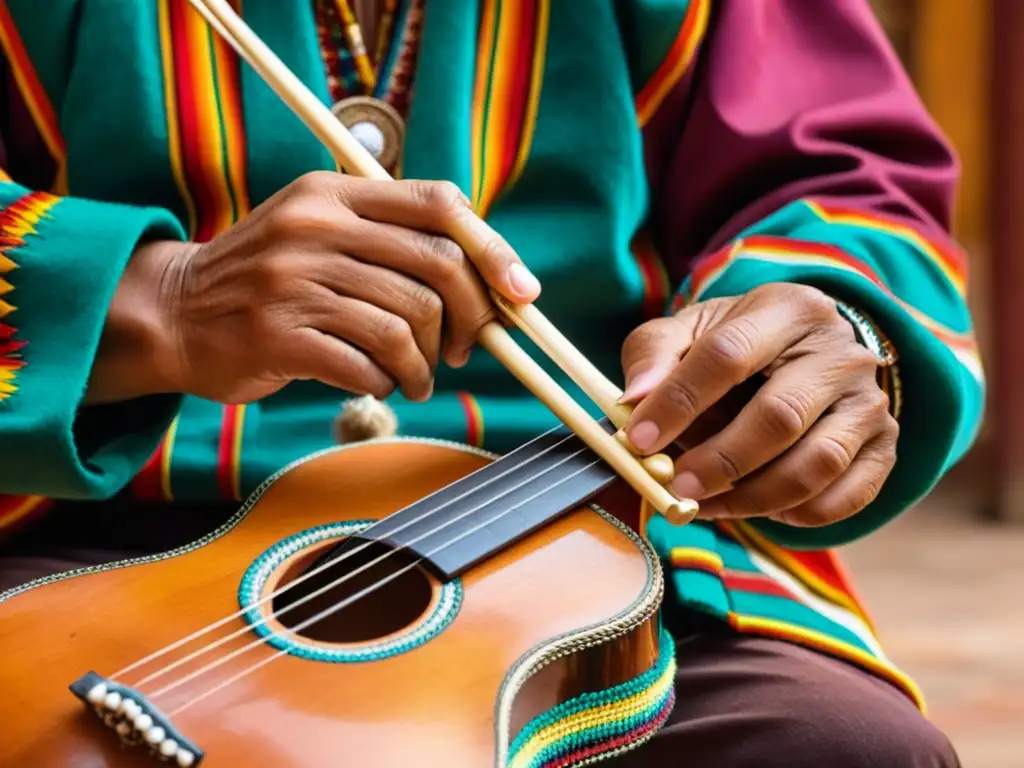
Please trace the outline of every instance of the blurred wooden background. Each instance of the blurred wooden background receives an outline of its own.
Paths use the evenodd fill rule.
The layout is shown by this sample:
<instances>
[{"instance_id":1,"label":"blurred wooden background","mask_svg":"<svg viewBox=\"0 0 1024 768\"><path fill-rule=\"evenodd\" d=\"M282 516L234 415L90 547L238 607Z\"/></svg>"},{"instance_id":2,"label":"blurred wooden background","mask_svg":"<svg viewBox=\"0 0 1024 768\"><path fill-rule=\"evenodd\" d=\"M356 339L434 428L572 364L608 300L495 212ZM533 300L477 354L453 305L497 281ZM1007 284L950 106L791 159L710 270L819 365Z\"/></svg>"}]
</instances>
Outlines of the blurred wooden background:
<instances>
[{"instance_id":1,"label":"blurred wooden background","mask_svg":"<svg viewBox=\"0 0 1024 768\"><path fill-rule=\"evenodd\" d=\"M870 0L928 109L955 146L964 170L955 213L954 234L970 255L969 299L989 383L988 416L976 446L946 482L957 486L957 496L966 500L964 513L994 519L1024 521L1024 344L1014 342L1015 328L1024 325L1024 306L1015 309L1018 285L1024 291L1024 265L1016 255L1024 246L1024 141L1024 92L1024 2L1020 0Z\"/></svg>"}]
</instances>

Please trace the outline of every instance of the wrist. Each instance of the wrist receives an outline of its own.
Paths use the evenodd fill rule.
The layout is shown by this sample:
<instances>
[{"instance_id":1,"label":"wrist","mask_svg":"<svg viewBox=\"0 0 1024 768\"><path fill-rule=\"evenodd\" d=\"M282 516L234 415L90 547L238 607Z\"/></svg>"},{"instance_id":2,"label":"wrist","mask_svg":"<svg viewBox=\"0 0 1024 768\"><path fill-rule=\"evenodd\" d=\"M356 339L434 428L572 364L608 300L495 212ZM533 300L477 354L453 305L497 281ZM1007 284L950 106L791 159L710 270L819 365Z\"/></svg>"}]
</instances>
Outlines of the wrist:
<instances>
[{"instance_id":1,"label":"wrist","mask_svg":"<svg viewBox=\"0 0 1024 768\"><path fill-rule=\"evenodd\" d=\"M128 262L109 308L85 398L86 405L123 401L145 396L181 392L181 370L179 337L176 320L178 298L186 264L197 245L175 241L158 241L140 245Z\"/></svg>"}]
</instances>

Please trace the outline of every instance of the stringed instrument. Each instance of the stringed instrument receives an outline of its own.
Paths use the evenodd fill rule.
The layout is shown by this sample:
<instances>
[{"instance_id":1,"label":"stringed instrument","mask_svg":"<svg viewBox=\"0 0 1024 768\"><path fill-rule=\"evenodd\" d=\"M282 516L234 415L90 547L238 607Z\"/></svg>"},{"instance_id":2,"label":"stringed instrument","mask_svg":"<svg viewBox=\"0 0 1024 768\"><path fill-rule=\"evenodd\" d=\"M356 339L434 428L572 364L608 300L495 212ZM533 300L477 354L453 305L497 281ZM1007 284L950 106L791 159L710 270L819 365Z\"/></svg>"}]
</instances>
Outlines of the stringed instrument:
<instances>
[{"instance_id":1,"label":"stringed instrument","mask_svg":"<svg viewBox=\"0 0 1024 768\"><path fill-rule=\"evenodd\" d=\"M301 460L265 481L223 527L173 552L48 577L0 595L0 765L44 768L170 765L207 767L474 768L578 765L634 748L653 735L673 704L673 647L657 620L664 586L660 562L641 534L651 509L682 525L696 514L696 503L675 498L664 488L673 466L666 455L639 459L620 432L630 414L618 391L532 306L518 307L496 299L501 312L555 361L608 416L596 422L495 321L484 328L479 341L556 414L564 424L501 458L452 442L395 438L339 447ZM389 178L366 151L222 0L191 0L194 6L310 127L349 173ZM480 237L470 226L456 239L471 257L480 250Z\"/></svg>"}]
</instances>

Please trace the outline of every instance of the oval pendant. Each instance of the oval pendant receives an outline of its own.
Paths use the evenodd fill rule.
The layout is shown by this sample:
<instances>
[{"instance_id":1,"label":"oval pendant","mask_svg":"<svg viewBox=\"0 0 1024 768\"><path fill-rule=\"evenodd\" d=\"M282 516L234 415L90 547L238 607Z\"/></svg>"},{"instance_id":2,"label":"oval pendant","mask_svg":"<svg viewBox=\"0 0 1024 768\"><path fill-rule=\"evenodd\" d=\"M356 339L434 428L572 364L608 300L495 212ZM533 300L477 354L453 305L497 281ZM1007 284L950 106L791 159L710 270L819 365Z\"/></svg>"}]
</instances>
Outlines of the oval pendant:
<instances>
[{"instance_id":1,"label":"oval pendant","mask_svg":"<svg viewBox=\"0 0 1024 768\"><path fill-rule=\"evenodd\" d=\"M401 116L391 105L377 98L365 96L353 96L340 101L332 107L332 112L384 169L390 172L396 167L401 155L405 129L404 122Z\"/></svg>"}]
</instances>

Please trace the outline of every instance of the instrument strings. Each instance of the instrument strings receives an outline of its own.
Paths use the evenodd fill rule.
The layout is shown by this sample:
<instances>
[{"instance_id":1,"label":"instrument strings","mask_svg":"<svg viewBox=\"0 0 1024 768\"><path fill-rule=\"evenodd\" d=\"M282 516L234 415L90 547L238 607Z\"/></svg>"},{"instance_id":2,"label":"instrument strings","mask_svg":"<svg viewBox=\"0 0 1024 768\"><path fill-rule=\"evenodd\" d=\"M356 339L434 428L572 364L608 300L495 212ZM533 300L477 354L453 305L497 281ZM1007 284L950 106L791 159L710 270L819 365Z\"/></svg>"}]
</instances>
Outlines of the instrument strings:
<instances>
[{"instance_id":1,"label":"instrument strings","mask_svg":"<svg viewBox=\"0 0 1024 768\"><path fill-rule=\"evenodd\" d=\"M373 592L424 562L426 558L435 554L495 522L542 495L603 461L598 458L564 478L540 490L525 500L476 525L453 538L427 552L425 558L419 558L396 571L382 578L336 604L329 607L291 628L286 628L284 634L295 634L307 627L329 617ZM288 649L281 649L266 658L242 670L183 704L171 712L172 717L208 697L277 659L289 653ZM151 694L151 699L161 696L207 672L254 648L267 644L271 638L261 637L223 657L200 668ZM345 583L355 572L337 580L337 584ZM571 456L576 456L586 452L588 448L582 448ZM381 556L381 560L395 554L396 550ZM417 538L416 540L432 535L433 531ZM529 483L524 482L515 487L523 487ZM447 523L434 530L447 527Z\"/></svg>"},{"instance_id":2,"label":"instrument strings","mask_svg":"<svg viewBox=\"0 0 1024 768\"><path fill-rule=\"evenodd\" d=\"M136 688L155 679L247 632L336 587L411 545L438 532L536 480L537 478L585 452L587 448L581 448L528 480L491 497L456 517L422 534L404 546L391 550L289 605L233 632L156 671L137 683ZM181 646L246 613L294 587L299 583L355 554L375 542L368 541L356 548L334 558L239 611L125 668L117 676L122 675ZM526 465L574 438L570 435L511 468L397 528L395 532L426 519L468 495ZM510 513L600 462L599 458L557 483L546 486L528 499L483 522L433 550L431 555L453 544ZM319 621L392 580L421 563L421 558L400 571L392 574L339 604L287 631L291 634ZM273 635L269 638L261 638L231 654L201 668L187 677L162 688L153 695L159 696L244 652L273 639ZM550 434L552 430L529 442L535 442ZM382 523L378 521L363 533Z\"/></svg>"},{"instance_id":3,"label":"instrument strings","mask_svg":"<svg viewBox=\"0 0 1024 768\"><path fill-rule=\"evenodd\" d=\"M221 619L197 630L191 634L123 668L109 678L113 681L117 679L244 615L252 610L277 597L340 562L372 545L373 541L368 541L355 548L328 560L260 599ZM416 517L394 529L393 533L397 533L417 523L424 521L431 515L461 500L471 493L495 482L572 439L570 435L540 452L535 456L500 473L469 490L451 499L423 515ZM507 456L508 458L561 428L555 427L524 444ZM388 516L372 524L359 533L364 536L386 522L392 516ZM442 488L424 497L420 501L431 499L446 488Z\"/></svg>"},{"instance_id":4,"label":"instrument strings","mask_svg":"<svg viewBox=\"0 0 1024 768\"><path fill-rule=\"evenodd\" d=\"M586 451L586 447L547 467L529 480L509 488L503 492L491 497L451 519L415 537L405 545L390 550L297 600L278 611L272 611L258 621L245 625L233 632L156 671L132 686L138 688L229 641L287 613L291 610L335 588L415 544L489 506L496 501L531 483L537 478L551 471ZM519 508L561 483L546 487L525 501L507 510L505 514ZM332 562L340 562L359 551L358 547L346 553ZM433 512L416 518L414 522L427 519L445 507L441 506ZM166 686L152 695L157 696L170 690L173 686ZM442 549L466 537L463 535L443 545ZM360 548L371 546L373 542L365 542ZM479 526L470 530L470 533L479 530ZM254 643L246 648L255 647ZM281 593L288 591L282 588ZM498 519L494 518L486 524ZM423 559L415 561L419 564ZM579 473L574 473L568 479ZM225 658L220 663L229 660ZM589 465L583 469L589 469Z\"/></svg>"}]
</instances>

